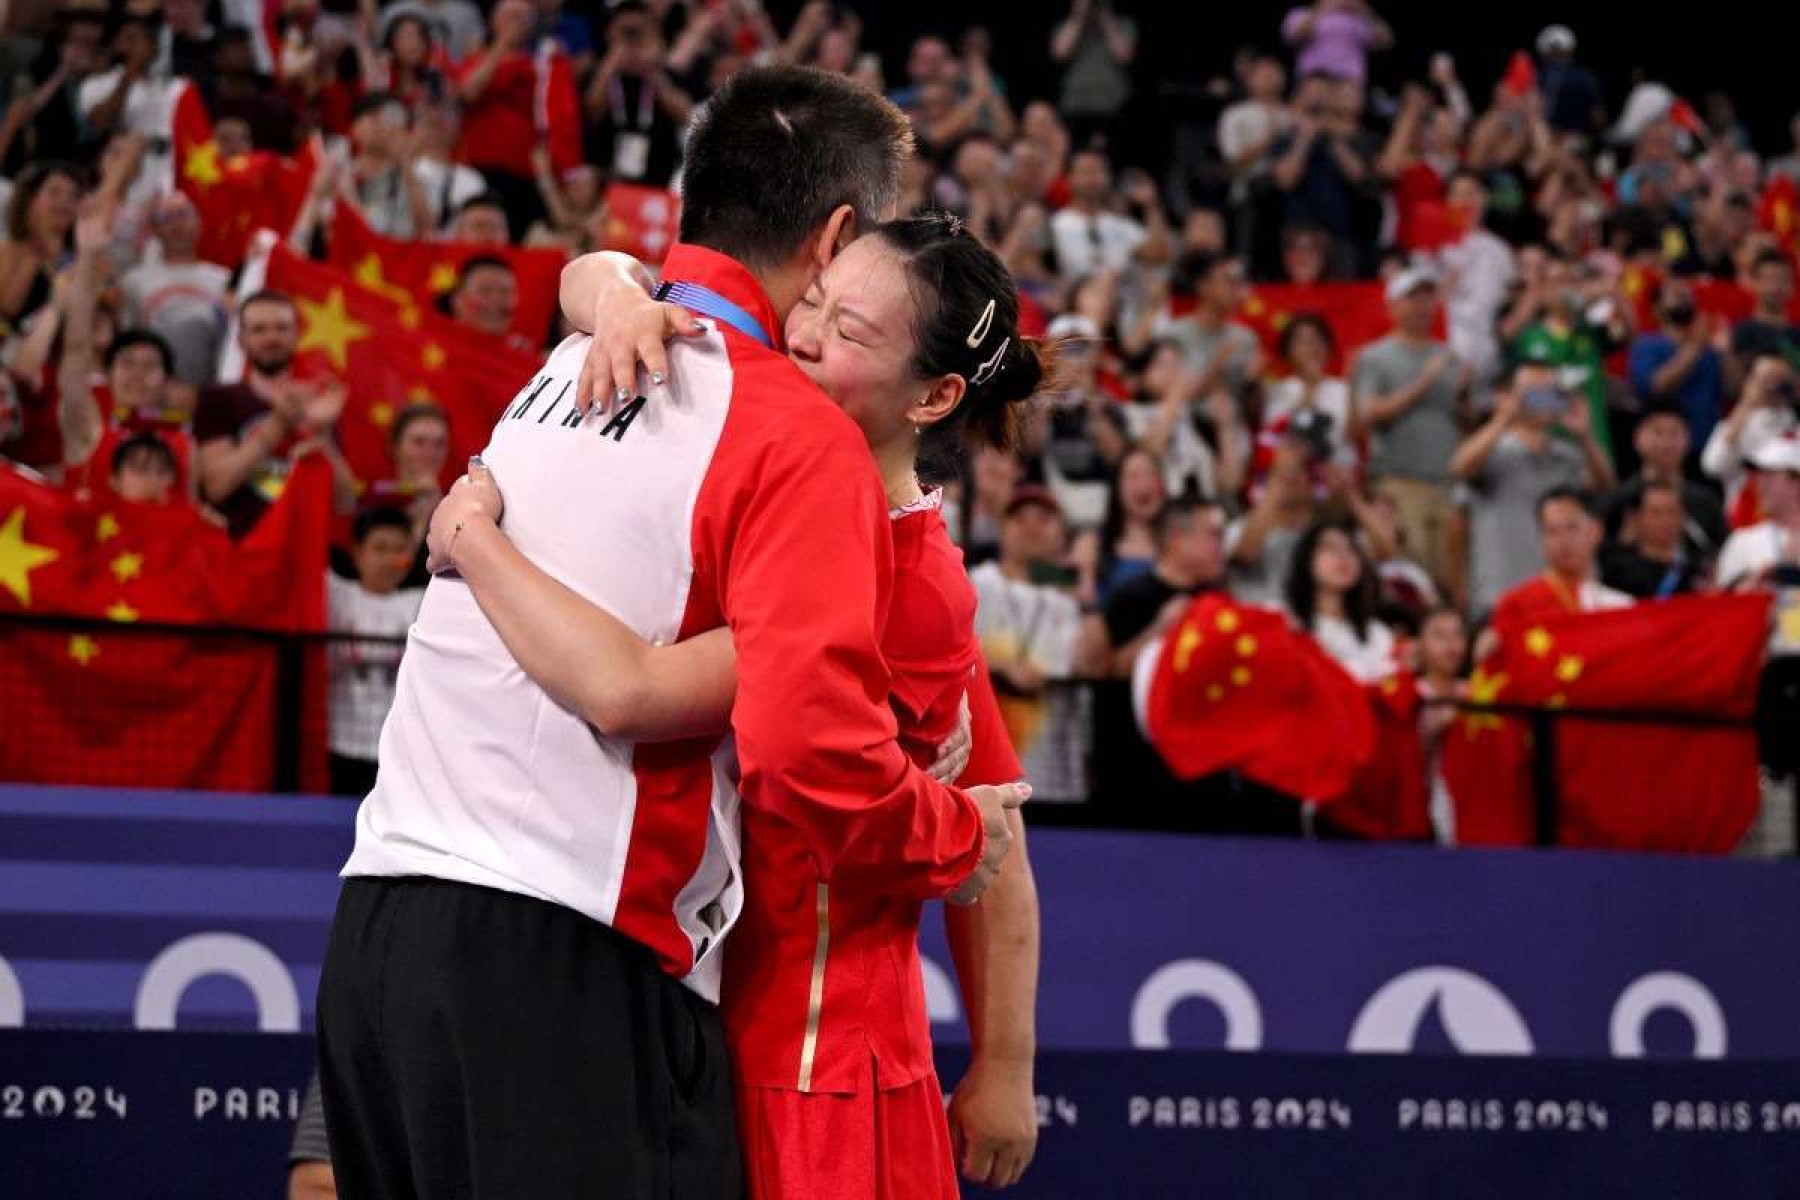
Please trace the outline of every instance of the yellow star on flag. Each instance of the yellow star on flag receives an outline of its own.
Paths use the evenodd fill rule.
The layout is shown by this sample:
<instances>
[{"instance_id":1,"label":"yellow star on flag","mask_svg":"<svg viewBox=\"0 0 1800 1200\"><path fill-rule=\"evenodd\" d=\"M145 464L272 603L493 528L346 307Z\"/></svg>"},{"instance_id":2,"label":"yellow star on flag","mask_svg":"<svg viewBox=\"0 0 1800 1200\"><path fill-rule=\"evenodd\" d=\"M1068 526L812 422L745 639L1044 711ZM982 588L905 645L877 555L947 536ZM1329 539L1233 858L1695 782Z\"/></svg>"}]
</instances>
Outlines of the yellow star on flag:
<instances>
[{"instance_id":1,"label":"yellow star on flag","mask_svg":"<svg viewBox=\"0 0 1800 1200\"><path fill-rule=\"evenodd\" d=\"M1567 707L1568 701L1566 695L1560 692L1551 696L1547 702L1546 707L1552 710L1559 710Z\"/></svg>"},{"instance_id":2,"label":"yellow star on flag","mask_svg":"<svg viewBox=\"0 0 1800 1200\"><path fill-rule=\"evenodd\" d=\"M140 575L145 560L141 554L126 552L115 557L109 565L116 579L122 584Z\"/></svg>"},{"instance_id":3,"label":"yellow star on flag","mask_svg":"<svg viewBox=\"0 0 1800 1200\"><path fill-rule=\"evenodd\" d=\"M1258 645L1255 637L1249 634L1244 634L1235 641L1235 650L1241 657L1251 657L1255 655Z\"/></svg>"},{"instance_id":4,"label":"yellow star on flag","mask_svg":"<svg viewBox=\"0 0 1800 1200\"><path fill-rule=\"evenodd\" d=\"M412 301L411 294L405 289L386 280L381 269L381 262L378 255L371 253L362 258L353 268L352 274L358 283L369 289L410 308Z\"/></svg>"},{"instance_id":5,"label":"yellow star on flag","mask_svg":"<svg viewBox=\"0 0 1800 1200\"><path fill-rule=\"evenodd\" d=\"M88 666L99 654L99 649L96 641L88 635L74 635L70 639L68 646L68 654L71 659L83 667Z\"/></svg>"},{"instance_id":6,"label":"yellow star on flag","mask_svg":"<svg viewBox=\"0 0 1800 1200\"><path fill-rule=\"evenodd\" d=\"M449 262L438 262L431 267L427 281L428 290L435 294L441 294L453 289L457 282L457 269Z\"/></svg>"},{"instance_id":7,"label":"yellow star on flag","mask_svg":"<svg viewBox=\"0 0 1800 1200\"><path fill-rule=\"evenodd\" d=\"M95 536L97 541L103 543L110 540L121 532L121 528L115 516L110 513L105 513L96 521Z\"/></svg>"},{"instance_id":8,"label":"yellow star on flag","mask_svg":"<svg viewBox=\"0 0 1800 1200\"><path fill-rule=\"evenodd\" d=\"M347 310L343 288L333 287L323 303L303 297L295 297L300 311L303 327L296 353L303 354L310 350L319 350L325 353L340 372L348 370L347 351L352 343L369 337L372 331L369 326L354 319Z\"/></svg>"},{"instance_id":9,"label":"yellow star on flag","mask_svg":"<svg viewBox=\"0 0 1800 1200\"><path fill-rule=\"evenodd\" d=\"M1475 705L1490 705L1498 701L1509 680L1505 673L1490 674L1482 667L1477 666L1468 684L1468 701ZM1467 715L1464 719L1465 732L1472 740L1481 730L1499 730L1502 726L1501 718L1497 714L1476 712Z\"/></svg>"},{"instance_id":10,"label":"yellow star on flag","mask_svg":"<svg viewBox=\"0 0 1800 1200\"><path fill-rule=\"evenodd\" d=\"M1584 667L1584 662L1580 657L1573 655L1563 655L1558 662L1555 671L1557 679L1564 683L1572 683L1579 679Z\"/></svg>"},{"instance_id":11,"label":"yellow star on flag","mask_svg":"<svg viewBox=\"0 0 1800 1200\"><path fill-rule=\"evenodd\" d=\"M1178 673L1185 673L1189 669L1193 652L1203 644L1203 635L1192 624L1184 624L1176 643L1174 665Z\"/></svg>"},{"instance_id":12,"label":"yellow star on flag","mask_svg":"<svg viewBox=\"0 0 1800 1200\"><path fill-rule=\"evenodd\" d=\"M1220 701L1224 694L1224 688L1220 685L1216 683L1208 686L1205 693L1207 700L1214 702Z\"/></svg>"},{"instance_id":13,"label":"yellow star on flag","mask_svg":"<svg viewBox=\"0 0 1800 1200\"><path fill-rule=\"evenodd\" d=\"M1246 300L1241 311L1246 315L1253 317L1258 316L1264 312L1266 307L1260 297L1252 293Z\"/></svg>"},{"instance_id":14,"label":"yellow star on flag","mask_svg":"<svg viewBox=\"0 0 1800 1200\"><path fill-rule=\"evenodd\" d=\"M1241 623L1241 617L1233 610L1225 609L1217 615L1215 623L1219 632L1229 634L1235 631Z\"/></svg>"},{"instance_id":15,"label":"yellow star on flag","mask_svg":"<svg viewBox=\"0 0 1800 1200\"><path fill-rule=\"evenodd\" d=\"M423 349L421 361L425 369L429 371L438 371L447 363L447 354L443 347L435 342L428 342Z\"/></svg>"},{"instance_id":16,"label":"yellow star on flag","mask_svg":"<svg viewBox=\"0 0 1800 1200\"><path fill-rule=\"evenodd\" d=\"M224 173L221 167L217 142L210 140L192 145L188 148L182 170L183 177L202 190L224 181Z\"/></svg>"},{"instance_id":17,"label":"yellow star on flag","mask_svg":"<svg viewBox=\"0 0 1800 1200\"><path fill-rule=\"evenodd\" d=\"M1554 645L1554 640L1548 630L1541 626L1535 626L1527 632L1524 639L1526 649L1532 656L1542 658L1548 656Z\"/></svg>"},{"instance_id":18,"label":"yellow star on flag","mask_svg":"<svg viewBox=\"0 0 1800 1200\"><path fill-rule=\"evenodd\" d=\"M399 310L397 318L402 327L410 331L419 329L422 321L419 311L415 306L408 303Z\"/></svg>"},{"instance_id":19,"label":"yellow star on flag","mask_svg":"<svg viewBox=\"0 0 1800 1200\"><path fill-rule=\"evenodd\" d=\"M56 560L59 556L56 550L26 541L24 534L25 509L21 506L15 508L0 527L0 586L10 592L21 606L31 607L30 575L35 570Z\"/></svg>"},{"instance_id":20,"label":"yellow star on flag","mask_svg":"<svg viewBox=\"0 0 1800 1200\"><path fill-rule=\"evenodd\" d=\"M369 419L371 423L379 428L385 429L391 426L394 420L395 414L392 406L386 403L376 403L369 408Z\"/></svg>"},{"instance_id":21,"label":"yellow star on flag","mask_svg":"<svg viewBox=\"0 0 1800 1200\"><path fill-rule=\"evenodd\" d=\"M1248 667L1240 665L1231 670L1231 680L1233 684L1239 687L1247 686L1251 681L1252 673Z\"/></svg>"},{"instance_id":22,"label":"yellow star on flag","mask_svg":"<svg viewBox=\"0 0 1800 1200\"><path fill-rule=\"evenodd\" d=\"M122 600L117 602L105 610L105 614L110 620L121 623L130 623L138 620L139 613L128 604Z\"/></svg>"},{"instance_id":23,"label":"yellow star on flag","mask_svg":"<svg viewBox=\"0 0 1800 1200\"><path fill-rule=\"evenodd\" d=\"M431 403L435 402L435 396L431 389L421 384L410 389L407 394L407 399L412 402Z\"/></svg>"}]
</instances>

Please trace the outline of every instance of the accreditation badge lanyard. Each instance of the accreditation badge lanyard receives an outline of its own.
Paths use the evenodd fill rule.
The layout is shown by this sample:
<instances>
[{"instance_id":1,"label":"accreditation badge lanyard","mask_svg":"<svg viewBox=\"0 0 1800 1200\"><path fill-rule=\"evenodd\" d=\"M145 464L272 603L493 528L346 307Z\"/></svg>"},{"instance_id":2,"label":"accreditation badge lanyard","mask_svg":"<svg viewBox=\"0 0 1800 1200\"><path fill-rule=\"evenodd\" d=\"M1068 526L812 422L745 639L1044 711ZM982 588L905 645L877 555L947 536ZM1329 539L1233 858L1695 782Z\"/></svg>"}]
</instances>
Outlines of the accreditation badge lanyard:
<instances>
[{"instance_id":1,"label":"accreditation badge lanyard","mask_svg":"<svg viewBox=\"0 0 1800 1200\"><path fill-rule=\"evenodd\" d=\"M705 286L688 282L662 282L654 295L655 300L674 303L729 325L739 332L772 350L776 348L773 339L750 313L734 302Z\"/></svg>"}]
</instances>

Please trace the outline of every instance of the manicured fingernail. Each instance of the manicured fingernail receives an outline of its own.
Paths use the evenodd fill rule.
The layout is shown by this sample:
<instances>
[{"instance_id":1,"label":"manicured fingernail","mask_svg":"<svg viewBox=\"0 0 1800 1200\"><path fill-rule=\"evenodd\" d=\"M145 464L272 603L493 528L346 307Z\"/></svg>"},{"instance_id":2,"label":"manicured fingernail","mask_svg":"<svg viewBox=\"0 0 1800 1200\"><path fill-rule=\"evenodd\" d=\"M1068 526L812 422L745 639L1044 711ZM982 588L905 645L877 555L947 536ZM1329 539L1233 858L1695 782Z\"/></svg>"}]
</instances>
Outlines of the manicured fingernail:
<instances>
[{"instance_id":1,"label":"manicured fingernail","mask_svg":"<svg viewBox=\"0 0 1800 1200\"><path fill-rule=\"evenodd\" d=\"M653 386L661 386L665 381L665 377L662 371L651 371L649 378Z\"/></svg>"},{"instance_id":2,"label":"manicured fingernail","mask_svg":"<svg viewBox=\"0 0 1800 1200\"><path fill-rule=\"evenodd\" d=\"M630 398L630 393L629 389L623 388L617 388L614 394L614 401L622 403L626 401Z\"/></svg>"}]
</instances>

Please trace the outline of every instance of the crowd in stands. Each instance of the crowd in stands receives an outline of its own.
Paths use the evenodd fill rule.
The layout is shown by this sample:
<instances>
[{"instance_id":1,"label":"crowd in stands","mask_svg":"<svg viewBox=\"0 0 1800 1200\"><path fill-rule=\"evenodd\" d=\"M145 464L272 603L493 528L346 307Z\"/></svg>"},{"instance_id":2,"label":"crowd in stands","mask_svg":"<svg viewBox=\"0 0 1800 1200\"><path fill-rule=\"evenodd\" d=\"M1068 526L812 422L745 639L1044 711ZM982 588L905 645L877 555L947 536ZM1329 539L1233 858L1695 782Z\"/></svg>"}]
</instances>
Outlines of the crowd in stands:
<instances>
[{"instance_id":1,"label":"crowd in stands","mask_svg":"<svg viewBox=\"0 0 1800 1200\"><path fill-rule=\"evenodd\" d=\"M1039 798L1100 795L1163 822L1179 790L1136 729L1129 683L1134 660L1201 590L1284 609L1359 681L1411 670L1427 696L1457 698L1480 631L1508 610L1583 611L1711 590L1769 589L1778 596L1766 706L1793 715L1800 647L1800 326L1794 321L1800 146L1753 146L1723 95L1694 106L1656 82L1609 96L1568 27L1529 30L1499 79L1467 79L1451 55L1435 54L1425 78L1377 87L1383 56L1407 39L1364 0L1322 0L1271 14L1264 44L1218 55L1223 86L1211 125L1180 117L1150 140L1123 117L1156 83L1136 67L1144 25L1105 0L1074 0L1041 51L1056 88L1025 96L995 71L987 29L940 30L903 47L869 45L852 6L814 0L781 22L750 0L650 0L565 8L560 0L289 0L273 22L246 0L76 1L0 44L5 233L0 249L0 325L5 362L0 451L19 467L136 502L198 503L239 537L259 520L298 456L330 459L348 532L331 583L333 621L352 633L399 633L420 596L419 541L445 475L450 419L427 399L393 395L391 479L357 478L333 438L354 386L291 369L304 329L294 302L202 257L203 216L175 181L171 90L197 87L222 161L321 153L292 243L323 259L339 205L388 238L541 246L572 254L611 244L610 185L678 185L684 122L722 80L751 63L811 63L881 88L911 115L920 151L904 177L903 209L953 211L1004 256L1038 333L1062 340L1062 369L1015 453L944 465L948 514L980 595L980 636ZM359 787L374 749L366 731L396 656L345 652L334 692L348 717L332 744L341 787ZM443 306L472 339L515 337L518 283L504 256L466 259ZM1218 780L1207 828L1288 828L1292 813L1241 780ZM559 123L545 97L560 77L577 107ZM1427 738L1441 735L1452 714L1430 709Z\"/></svg>"}]
</instances>

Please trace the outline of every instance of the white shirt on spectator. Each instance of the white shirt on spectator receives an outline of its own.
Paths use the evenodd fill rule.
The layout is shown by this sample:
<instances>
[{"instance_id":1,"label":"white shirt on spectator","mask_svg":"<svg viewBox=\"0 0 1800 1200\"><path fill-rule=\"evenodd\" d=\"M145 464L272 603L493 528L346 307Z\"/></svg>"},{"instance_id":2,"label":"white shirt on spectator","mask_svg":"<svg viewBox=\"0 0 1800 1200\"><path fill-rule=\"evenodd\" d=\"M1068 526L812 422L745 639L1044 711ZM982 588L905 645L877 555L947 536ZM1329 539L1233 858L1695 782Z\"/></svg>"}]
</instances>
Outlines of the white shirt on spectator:
<instances>
[{"instance_id":1,"label":"white shirt on spectator","mask_svg":"<svg viewBox=\"0 0 1800 1200\"><path fill-rule=\"evenodd\" d=\"M329 748L335 755L367 761L376 760L381 730L393 701L403 644L348 641L332 642L330 654L330 719ZM404 639L417 616L425 590L413 587L382 595L370 593L358 583L327 572L330 627L333 634Z\"/></svg>"},{"instance_id":2,"label":"white shirt on spectator","mask_svg":"<svg viewBox=\"0 0 1800 1200\"><path fill-rule=\"evenodd\" d=\"M150 328L168 340L175 354L177 378L196 387L213 383L216 359L227 325L222 302L231 276L227 269L209 262L174 263L143 261L125 273L121 282L131 324Z\"/></svg>"},{"instance_id":3,"label":"white shirt on spectator","mask_svg":"<svg viewBox=\"0 0 1800 1200\"><path fill-rule=\"evenodd\" d=\"M1257 145L1266 146L1293 124L1292 116L1286 108L1278 104L1246 99L1233 104L1224 111L1218 123L1217 138L1220 153L1228 165Z\"/></svg>"},{"instance_id":4,"label":"white shirt on spectator","mask_svg":"<svg viewBox=\"0 0 1800 1200\"><path fill-rule=\"evenodd\" d=\"M1354 455L1349 438L1350 404L1349 387L1343 379L1327 378L1320 380L1313 390L1310 407L1328 416L1331 422L1330 431L1335 461L1354 461ZM1305 408L1306 384L1296 376L1273 381L1266 387L1262 423L1266 431L1279 420Z\"/></svg>"},{"instance_id":5,"label":"white shirt on spectator","mask_svg":"<svg viewBox=\"0 0 1800 1200\"><path fill-rule=\"evenodd\" d=\"M1354 626L1344 618L1328 615L1319 615L1314 618L1312 635L1323 650L1360 684L1377 683L1393 675L1397 669L1394 655L1395 643L1391 632L1381 621L1369 620L1364 638L1358 638Z\"/></svg>"},{"instance_id":6,"label":"white shirt on spectator","mask_svg":"<svg viewBox=\"0 0 1800 1200\"><path fill-rule=\"evenodd\" d=\"M1472 366L1477 383L1489 382L1499 375L1501 349L1496 323L1516 273L1514 254L1506 243L1486 229L1475 229L1456 243L1443 247L1438 256L1446 278L1446 308L1449 344L1457 359Z\"/></svg>"},{"instance_id":7,"label":"white shirt on spectator","mask_svg":"<svg viewBox=\"0 0 1800 1200\"><path fill-rule=\"evenodd\" d=\"M463 204L486 191L486 183L478 172L466 165L421 158L414 163L415 176L424 192L433 215L434 231L440 231ZM417 236L424 236L426 231L421 231Z\"/></svg>"},{"instance_id":8,"label":"white shirt on spectator","mask_svg":"<svg viewBox=\"0 0 1800 1200\"><path fill-rule=\"evenodd\" d=\"M152 142L126 195L134 202L143 202L171 186L172 156L167 147L172 135L173 103L173 80L147 76L131 82L116 131L136 134ZM123 76L124 66L117 66L108 71L82 80L77 91L77 103L84 120L112 95Z\"/></svg>"},{"instance_id":9,"label":"white shirt on spectator","mask_svg":"<svg viewBox=\"0 0 1800 1200\"><path fill-rule=\"evenodd\" d=\"M1772 520L1737 530L1725 542L1716 565L1716 581L1721 588L1730 588L1752 579L1780 563L1800 564L1800 538Z\"/></svg>"},{"instance_id":10,"label":"white shirt on spectator","mask_svg":"<svg viewBox=\"0 0 1800 1200\"><path fill-rule=\"evenodd\" d=\"M1071 678L1080 619L1079 604L1069 595L1053 587L1009 578L995 561L973 567L969 575L978 597L976 632L988 662L1025 663L1048 681ZM1034 794L1045 800L1077 800L1085 796L1084 766L1087 748L1084 734L1090 726L1085 693L1069 688L1050 689L1035 699L1011 696L1003 689L998 693L1026 775L1033 783ZM1024 729L1010 728L1016 715L1024 715Z\"/></svg>"},{"instance_id":11,"label":"white shirt on spectator","mask_svg":"<svg viewBox=\"0 0 1800 1200\"><path fill-rule=\"evenodd\" d=\"M1736 439L1731 439L1726 421L1720 421L1715 427L1701 453L1700 466L1706 474L1720 481L1726 490L1728 503L1734 503L1748 480L1747 459L1766 444L1794 433L1800 421L1792 407L1783 405L1779 407L1760 407L1748 415Z\"/></svg>"},{"instance_id":12,"label":"white shirt on spectator","mask_svg":"<svg viewBox=\"0 0 1800 1200\"><path fill-rule=\"evenodd\" d=\"M1063 208L1051 218L1051 231L1060 273L1064 280L1077 280L1104 270L1122 271L1130 266L1138 249L1149 238L1146 229L1136 221L1112 212L1085 214L1070 208Z\"/></svg>"}]
</instances>

